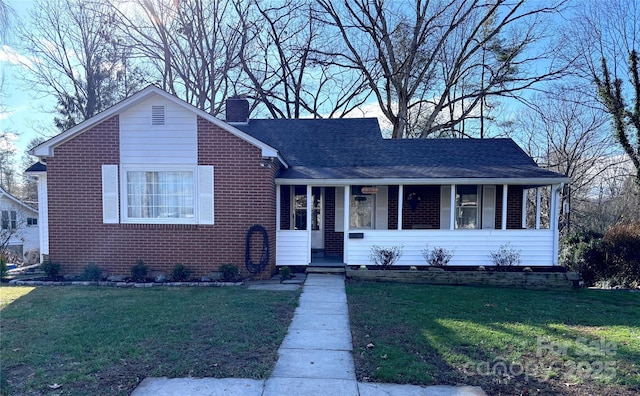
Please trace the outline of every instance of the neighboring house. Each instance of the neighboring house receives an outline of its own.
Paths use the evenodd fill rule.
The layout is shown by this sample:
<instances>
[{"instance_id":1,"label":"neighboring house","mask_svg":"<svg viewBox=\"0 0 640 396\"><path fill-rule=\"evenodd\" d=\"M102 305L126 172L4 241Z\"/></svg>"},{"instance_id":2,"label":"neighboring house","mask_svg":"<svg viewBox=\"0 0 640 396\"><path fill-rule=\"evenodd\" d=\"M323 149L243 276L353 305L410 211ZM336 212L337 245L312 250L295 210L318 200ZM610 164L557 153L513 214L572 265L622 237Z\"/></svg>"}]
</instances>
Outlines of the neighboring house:
<instances>
[{"instance_id":1,"label":"neighboring house","mask_svg":"<svg viewBox=\"0 0 640 396\"><path fill-rule=\"evenodd\" d=\"M39 238L38 215L38 211L7 192L0 187L0 247L21 258L27 262L34 261L38 258L37 252L40 246Z\"/></svg>"},{"instance_id":2,"label":"neighboring house","mask_svg":"<svg viewBox=\"0 0 640 396\"><path fill-rule=\"evenodd\" d=\"M400 265L424 265L421 251L427 244L456 250L450 265L490 265L487 255L507 241L522 252L523 265L551 266L557 263L559 191L569 178L540 168L510 139L383 140L376 119L249 120L249 103L243 99L228 100L226 123L155 87L151 86L30 151L47 164L31 172L39 178L43 254L62 264L63 272L78 273L91 261L113 273L127 274L136 260L143 259L152 269L168 271L177 263L183 263L202 276L228 262L244 269L246 232L254 223L266 227L270 250L270 265L264 277L275 271L275 265L307 265L320 258L355 265L368 264L371 246L404 245ZM541 190L550 191L550 201L545 205Z\"/></svg>"}]
</instances>

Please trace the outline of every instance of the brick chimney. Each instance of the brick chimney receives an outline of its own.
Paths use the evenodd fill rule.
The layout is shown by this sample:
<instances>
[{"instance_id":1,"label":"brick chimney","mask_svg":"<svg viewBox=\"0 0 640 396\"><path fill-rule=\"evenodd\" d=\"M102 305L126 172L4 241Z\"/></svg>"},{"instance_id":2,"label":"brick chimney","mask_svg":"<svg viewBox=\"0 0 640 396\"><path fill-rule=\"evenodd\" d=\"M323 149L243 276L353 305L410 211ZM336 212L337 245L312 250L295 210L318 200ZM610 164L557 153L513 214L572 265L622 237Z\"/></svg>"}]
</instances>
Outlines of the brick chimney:
<instances>
[{"instance_id":1,"label":"brick chimney","mask_svg":"<svg viewBox=\"0 0 640 396\"><path fill-rule=\"evenodd\" d=\"M247 99L240 97L231 97L226 100L226 122L231 123L248 123L249 117L249 103Z\"/></svg>"}]
</instances>

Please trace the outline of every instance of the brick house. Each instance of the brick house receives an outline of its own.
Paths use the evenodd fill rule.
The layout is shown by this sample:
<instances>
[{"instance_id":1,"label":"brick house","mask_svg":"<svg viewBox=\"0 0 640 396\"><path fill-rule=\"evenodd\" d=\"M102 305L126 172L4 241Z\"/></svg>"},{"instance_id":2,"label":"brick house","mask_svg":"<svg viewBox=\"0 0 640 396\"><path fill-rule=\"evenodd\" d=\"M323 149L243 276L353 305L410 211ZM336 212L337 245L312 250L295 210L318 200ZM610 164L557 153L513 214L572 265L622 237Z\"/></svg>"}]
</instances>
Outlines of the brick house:
<instances>
[{"instance_id":1,"label":"brick house","mask_svg":"<svg viewBox=\"0 0 640 396\"><path fill-rule=\"evenodd\" d=\"M270 252L267 267L260 276L270 276L278 265L311 265L318 261L333 261L350 265L368 264L371 245L404 245L404 254L399 265L425 265L420 252L427 244L455 249L452 265L488 265L488 253L507 241L522 251L523 265L556 265L557 257L559 192L567 177L541 169L510 139L383 140L376 119L249 120L249 103L243 99L229 99L225 123L152 85L90 119L32 149L30 153L40 158L39 170L31 172L39 181L41 241L41 253L61 264L64 273L80 273L86 264L93 261L111 273L126 275L137 259L142 259L154 270L169 271L177 263L186 264L199 276L230 262L244 270L247 230L257 223L265 228ZM252 260L263 248L251 235Z\"/></svg>"}]
</instances>

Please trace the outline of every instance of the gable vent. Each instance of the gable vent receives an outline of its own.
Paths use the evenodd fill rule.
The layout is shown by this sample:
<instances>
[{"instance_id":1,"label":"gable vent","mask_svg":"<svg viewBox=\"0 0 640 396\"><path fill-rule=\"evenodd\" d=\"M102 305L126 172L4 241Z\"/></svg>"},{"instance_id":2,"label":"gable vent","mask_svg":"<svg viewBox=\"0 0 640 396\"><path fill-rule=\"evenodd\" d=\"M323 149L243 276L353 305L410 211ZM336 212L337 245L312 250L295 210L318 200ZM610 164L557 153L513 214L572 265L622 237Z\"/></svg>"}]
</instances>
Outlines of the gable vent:
<instances>
[{"instance_id":1,"label":"gable vent","mask_svg":"<svg viewBox=\"0 0 640 396\"><path fill-rule=\"evenodd\" d=\"M155 126L164 126L166 121L166 113L165 106L163 105L161 106L152 106L152 125Z\"/></svg>"}]
</instances>

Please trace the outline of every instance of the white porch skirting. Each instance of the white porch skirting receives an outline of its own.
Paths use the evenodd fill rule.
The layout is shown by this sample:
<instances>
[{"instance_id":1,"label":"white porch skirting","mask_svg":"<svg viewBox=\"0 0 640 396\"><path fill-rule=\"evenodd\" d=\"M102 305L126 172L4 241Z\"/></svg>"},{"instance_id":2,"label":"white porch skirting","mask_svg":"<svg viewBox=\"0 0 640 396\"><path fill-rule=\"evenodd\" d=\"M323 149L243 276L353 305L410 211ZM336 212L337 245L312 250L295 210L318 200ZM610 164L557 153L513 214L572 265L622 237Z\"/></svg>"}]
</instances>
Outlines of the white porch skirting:
<instances>
[{"instance_id":1,"label":"white porch skirting","mask_svg":"<svg viewBox=\"0 0 640 396\"><path fill-rule=\"evenodd\" d=\"M309 265L311 253L310 236L310 232L305 230L279 230L276 234L276 264L282 266L290 266Z\"/></svg>"},{"instance_id":2,"label":"white porch skirting","mask_svg":"<svg viewBox=\"0 0 640 396\"><path fill-rule=\"evenodd\" d=\"M520 251L523 266L550 266L554 264L553 251L553 230L397 230L373 230L364 232L364 239L348 239L347 259L346 263L350 265L371 265L369 258L371 247L377 245L383 247L403 245L403 254L396 265L411 266L427 265L422 255L422 251L428 243L429 249L440 247L453 251L453 256L449 264L463 266L493 265L488 255L493 251L497 251L502 244L510 243L512 247Z\"/></svg>"},{"instance_id":3,"label":"white porch skirting","mask_svg":"<svg viewBox=\"0 0 640 396\"><path fill-rule=\"evenodd\" d=\"M554 257L553 241L554 235L553 230L544 229L540 230L376 230L350 231L365 234L362 239L347 239L345 263L349 265L370 265L369 255L373 245L384 247L403 245L403 254L397 265L404 266L416 266L427 265L422 255L422 251L428 243L429 248L440 247L453 251L453 257L448 265L464 266L493 265L488 255L499 249L500 245L508 243L515 249L520 251L523 266L550 266L557 262L557 257ZM310 233L306 231L277 230L276 255L276 265L307 265L310 261Z\"/></svg>"}]
</instances>

